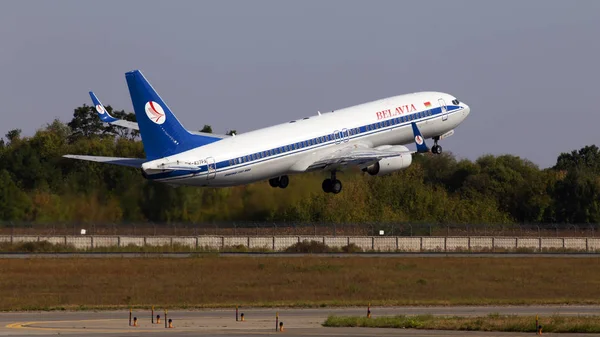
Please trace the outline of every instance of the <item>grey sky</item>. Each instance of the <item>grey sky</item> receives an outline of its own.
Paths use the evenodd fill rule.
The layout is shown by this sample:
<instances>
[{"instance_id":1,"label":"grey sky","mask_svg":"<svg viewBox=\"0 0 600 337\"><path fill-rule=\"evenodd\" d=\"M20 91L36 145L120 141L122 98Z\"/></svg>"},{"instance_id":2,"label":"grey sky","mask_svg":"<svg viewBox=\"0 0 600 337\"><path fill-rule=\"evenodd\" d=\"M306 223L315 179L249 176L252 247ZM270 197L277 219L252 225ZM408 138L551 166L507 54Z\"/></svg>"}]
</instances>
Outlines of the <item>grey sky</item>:
<instances>
[{"instance_id":1,"label":"grey sky","mask_svg":"<svg viewBox=\"0 0 600 337\"><path fill-rule=\"evenodd\" d=\"M300 1L3 1L0 13L0 93L3 104L0 134L19 127L27 136L56 117L69 122L75 107L90 103L87 91L94 90L105 105L133 111L123 73L140 68L188 130L211 124L215 133L233 129L242 132L333 109L337 109L388 96L423 90L437 90L454 94L473 108L470 116L442 146L459 157L473 159L485 153L520 155L545 168L554 164L558 153L600 142L600 94L600 41L600 1Z\"/></svg>"}]
</instances>

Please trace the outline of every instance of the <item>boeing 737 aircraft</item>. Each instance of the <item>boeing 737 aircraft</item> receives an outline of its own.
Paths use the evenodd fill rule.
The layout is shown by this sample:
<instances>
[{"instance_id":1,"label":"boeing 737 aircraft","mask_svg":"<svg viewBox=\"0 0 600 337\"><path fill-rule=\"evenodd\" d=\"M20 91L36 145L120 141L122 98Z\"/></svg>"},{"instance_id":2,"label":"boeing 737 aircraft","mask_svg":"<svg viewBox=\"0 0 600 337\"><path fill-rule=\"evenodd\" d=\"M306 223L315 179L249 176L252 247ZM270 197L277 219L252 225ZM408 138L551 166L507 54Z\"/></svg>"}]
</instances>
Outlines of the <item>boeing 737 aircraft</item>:
<instances>
[{"instance_id":1,"label":"boeing 737 aircraft","mask_svg":"<svg viewBox=\"0 0 600 337\"><path fill-rule=\"evenodd\" d=\"M341 193L342 184L336 177L336 172L355 166L372 175L379 176L406 168L412 163L412 153L417 152L441 153L442 149L438 141L453 134L455 129L470 114L470 108L454 96L439 92L422 92L391 97L265 128L233 136L222 136L205 133L193 133L185 129L139 70L126 73L126 79L138 123L119 120L109 115L104 107L91 91L90 95L102 121L139 130L146 155L146 159L71 155L64 156L70 158L140 168L144 178L173 185L188 185L221 187L241 185L267 179L272 187L287 188L290 175L315 171L327 171L331 176L323 181L322 188L325 193ZM430 150L425 144L424 138L432 138L435 143ZM410 151L404 144L416 143L417 151Z\"/></svg>"}]
</instances>

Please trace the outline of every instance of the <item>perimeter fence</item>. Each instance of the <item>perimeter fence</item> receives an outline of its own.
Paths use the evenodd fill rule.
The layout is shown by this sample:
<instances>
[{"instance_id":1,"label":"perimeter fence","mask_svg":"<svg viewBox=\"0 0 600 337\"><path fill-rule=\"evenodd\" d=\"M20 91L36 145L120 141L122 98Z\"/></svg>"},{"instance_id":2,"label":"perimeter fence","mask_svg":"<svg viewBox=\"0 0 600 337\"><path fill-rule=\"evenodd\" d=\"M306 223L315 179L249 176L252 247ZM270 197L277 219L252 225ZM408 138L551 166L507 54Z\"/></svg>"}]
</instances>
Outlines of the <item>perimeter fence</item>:
<instances>
[{"instance_id":1,"label":"perimeter fence","mask_svg":"<svg viewBox=\"0 0 600 337\"><path fill-rule=\"evenodd\" d=\"M448 237L457 236L462 237L479 236L546 237L595 237L600 230L600 224L507 224L495 225L461 224L462 225L399 223L389 224L377 223L347 224L271 222L188 223L49 223L0 222L0 235L79 235L83 233L90 235L180 236L200 236L204 235L219 236L273 236L296 235L343 236L425 236Z\"/></svg>"}]
</instances>

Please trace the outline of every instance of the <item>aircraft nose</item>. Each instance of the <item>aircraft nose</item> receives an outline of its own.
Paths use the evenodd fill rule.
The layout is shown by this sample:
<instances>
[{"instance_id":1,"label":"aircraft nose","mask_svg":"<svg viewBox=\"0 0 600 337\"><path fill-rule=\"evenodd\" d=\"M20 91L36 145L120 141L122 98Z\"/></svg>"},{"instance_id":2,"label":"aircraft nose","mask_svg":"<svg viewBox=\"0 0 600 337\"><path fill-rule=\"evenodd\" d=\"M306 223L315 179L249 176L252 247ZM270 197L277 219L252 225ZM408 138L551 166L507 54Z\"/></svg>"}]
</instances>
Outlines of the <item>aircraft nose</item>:
<instances>
[{"instance_id":1,"label":"aircraft nose","mask_svg":"<svg viewBox=\"0 0 600 337\"><path fill-rule=\"evenodd\" d=\"M469 113L470 115L470 107L466 104L461 102L462 105L464 109L463 108L464 114L466 117Z\"/></svg>"}]
</instances>

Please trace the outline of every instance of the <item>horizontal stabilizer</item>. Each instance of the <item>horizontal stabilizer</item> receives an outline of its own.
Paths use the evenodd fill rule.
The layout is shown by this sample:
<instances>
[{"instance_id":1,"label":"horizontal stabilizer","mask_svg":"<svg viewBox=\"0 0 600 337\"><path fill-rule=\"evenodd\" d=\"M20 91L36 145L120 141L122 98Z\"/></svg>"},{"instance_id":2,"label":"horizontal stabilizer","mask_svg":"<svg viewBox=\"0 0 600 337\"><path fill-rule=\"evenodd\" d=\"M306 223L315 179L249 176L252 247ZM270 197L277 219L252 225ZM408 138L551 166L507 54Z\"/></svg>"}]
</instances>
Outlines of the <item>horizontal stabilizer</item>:
<instances>
[{"instance_id":1,"label":"horizontal stabilizer","mask_svg":"<svg viewBox=\"0 0 600 337\"><path fill-rule=\"evenodd\" d=\"M140 168L145 161L146 163L146 159L136 158L107 157L99 156L74 155L65 155L62 157L68 158L96 162L110 164L129 167Z\"/></svg>"}]
</instances>

